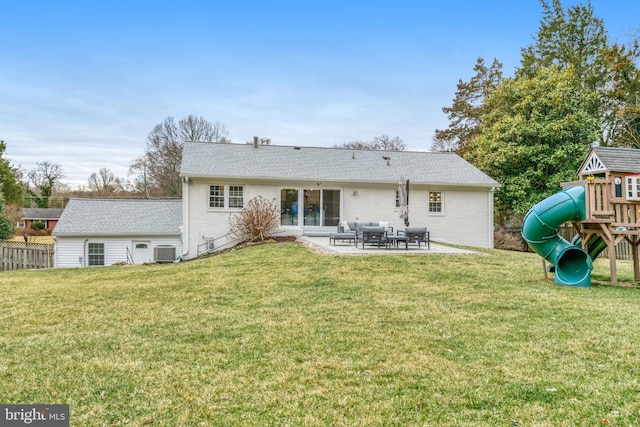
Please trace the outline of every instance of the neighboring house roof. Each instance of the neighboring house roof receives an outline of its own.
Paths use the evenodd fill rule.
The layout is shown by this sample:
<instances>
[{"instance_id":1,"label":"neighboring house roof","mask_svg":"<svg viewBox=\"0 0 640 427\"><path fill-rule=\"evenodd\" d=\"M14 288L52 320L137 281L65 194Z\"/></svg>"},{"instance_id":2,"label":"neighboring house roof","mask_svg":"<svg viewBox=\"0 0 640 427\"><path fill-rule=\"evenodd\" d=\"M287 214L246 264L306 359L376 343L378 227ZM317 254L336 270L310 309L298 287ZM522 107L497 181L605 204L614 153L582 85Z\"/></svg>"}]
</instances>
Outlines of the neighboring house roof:
<instances>
[{"instance_id":1,"label":"neighboring house roof","mask_svg":"<svg viewBox=\"0 0 640 427\"><path fill-rule=\"evenodd\" d=\"M402 178L408 179L413 184L436 184L499 187L497 182L454 153L365 150L356 150L339 148L298 147L290 146L238 144L195 142L189 142L184 145L180 175L196 178L219 177L242 179L306 180L347 182L396 183Z\"/></svg>"},{"instance_id":2,"label":"neighboring house roof","mask_svg":"<svg viewBox=\"0 0 640 427\"><path fill-rule=\"evenodd\" d=\"M64 210L65 209L39 208L22 208L22 218L26 220L54 220L59 219Z\"/></svg>"},{"instance_id":3,"label":"neighboring house roof","mask_svg":"<svg viewBox=\"0 0 640 427\"><path fill-rule=\"evenodd\" d=\"M613 172L636 173L640 173L640 149L609 147L595 147L592 149L607 169ZM591 158L588 154L587 159ZM583 166L579 169L582 170Z\"/></svg>"},{"instance_id":4,"label":"neighboring house roof","mask_svg":"<svg viewBox=\"0 0 640 427\"><path fill-rule=\"evenodd\" d=\"M104 200L100 199L70 199L52 234L56 236L73 235L92 236L134 235L179 235L182 222L182 200L139 200L117 199Z\"/></svg>"}]
</instances>

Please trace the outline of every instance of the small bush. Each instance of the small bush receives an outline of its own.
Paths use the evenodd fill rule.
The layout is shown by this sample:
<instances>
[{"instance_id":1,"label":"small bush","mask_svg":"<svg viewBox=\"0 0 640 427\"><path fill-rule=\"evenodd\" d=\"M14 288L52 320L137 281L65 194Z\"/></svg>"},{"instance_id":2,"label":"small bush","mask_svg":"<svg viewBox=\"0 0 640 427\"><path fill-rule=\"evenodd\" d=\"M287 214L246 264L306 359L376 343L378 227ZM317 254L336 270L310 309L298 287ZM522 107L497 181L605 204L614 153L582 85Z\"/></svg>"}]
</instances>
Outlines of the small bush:
<instances>
[{"instance_id":1,"label":"small bush","mask_svg":"<svg viewBox=\"0 0 640 427\"><path fill-rule=\"evenodd\" d=\"M35 221L31 223L31 228L34 230L41 230L45 229L46 226L44 222L40 221Z\"/></svg>"},{"instance_id":2,"label":"small bush","mask_svg":"<svg viewBox=\"0 0 640 427\"><path fill-rule=\"evenodd\" d=\"M15 231L12 221L8 218L4 216L0 216L0 239L3 240L7 239L11 237Z\"/></svg>"},{"instance_id":3,"label":"small bush","mask_svg":"<svg viewBox=\"0 0 640 427\"><path fill-rule=\"evenodd\" d=\"M280 211L274 198L270 201L261 196L258 196L248 201L241 211L230 219L231 233L242 241L253 241L258 240L262 241L268 238L279 230L280 215Z\"/></svg>"},{"instance_id":4,"label":"small bush","mask_svg":"<svg viewBox=\"0 0 640 427\"><path fill-rule=\"evenodd\" d=\"M521 235L519 231L508 230L503 228L497 228L494 233L494 246L496 249L500 249L518 251L527 251L528 247L526 243Z\"/></svg>"}]
</instances>

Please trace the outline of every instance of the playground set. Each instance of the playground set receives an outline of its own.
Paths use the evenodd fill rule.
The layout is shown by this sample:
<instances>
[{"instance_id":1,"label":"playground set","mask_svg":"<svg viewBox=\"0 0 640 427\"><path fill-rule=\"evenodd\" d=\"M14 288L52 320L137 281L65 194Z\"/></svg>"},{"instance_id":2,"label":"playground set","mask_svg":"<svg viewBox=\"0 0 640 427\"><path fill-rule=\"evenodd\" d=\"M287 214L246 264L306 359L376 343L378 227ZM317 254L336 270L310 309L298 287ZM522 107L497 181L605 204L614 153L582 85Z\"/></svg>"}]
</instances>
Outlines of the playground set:
<instances>
[{"instance_id":1,"label":"playground set","mask_svg":"<svg viewBox=\"0 0 640 427\"><path fill-rule=\"evenodd\" d=\"M532 250L554 266L554 283L568 286L591 286L592 261L606 248L609 254L611 282L617 284L616 259L616 245L624 239L630 244L633 262L634 280L640 282L640 270L638 252L640 241L640 149L601 147L592 147L578 172L579 180L562 184L563 190L533 206L525 216L522 227L522 236ZM558 228L566 222L570 222L578 234L569 242L558 234Z\"/></svg>"}]
</instances>

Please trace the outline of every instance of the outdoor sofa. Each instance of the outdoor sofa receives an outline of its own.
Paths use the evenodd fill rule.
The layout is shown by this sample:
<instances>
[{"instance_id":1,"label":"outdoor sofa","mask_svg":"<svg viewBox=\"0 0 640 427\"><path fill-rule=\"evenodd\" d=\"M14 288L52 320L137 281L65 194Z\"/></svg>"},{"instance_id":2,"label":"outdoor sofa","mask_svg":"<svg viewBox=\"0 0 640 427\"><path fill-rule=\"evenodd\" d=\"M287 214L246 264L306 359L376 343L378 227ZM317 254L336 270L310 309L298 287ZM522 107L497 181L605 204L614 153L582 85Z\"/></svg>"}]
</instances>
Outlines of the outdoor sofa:
<instances>
[{"instance_id":1,"label":"outdoor sofa","mask_svg":"<svg viewBox=\"0 0 640 427\"><path fill-rule=\"evenodd\" d=\"M342 241L348 241L350 244L352 240L357 247L359 241L362 237L362 227L383 227L386 232L393 232L393 227L389 227L389 222L373 222L367 221L365 222L361 221L357 222L347 221L341 221L337 227L337 232L329 235L330 243L335 244L337 240Z\"/></svg>"}]
</instances>

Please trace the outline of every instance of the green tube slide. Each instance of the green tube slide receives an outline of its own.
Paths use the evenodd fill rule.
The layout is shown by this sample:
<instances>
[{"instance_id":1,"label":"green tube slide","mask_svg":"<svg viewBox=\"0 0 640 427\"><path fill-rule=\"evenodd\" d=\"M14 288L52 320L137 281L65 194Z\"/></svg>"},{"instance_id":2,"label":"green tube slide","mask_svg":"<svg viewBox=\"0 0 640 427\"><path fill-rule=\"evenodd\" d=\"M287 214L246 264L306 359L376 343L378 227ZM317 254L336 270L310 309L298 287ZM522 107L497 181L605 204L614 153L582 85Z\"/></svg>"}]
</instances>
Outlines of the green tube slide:
<instances>
[{"instance_id":1,"label":"green tube slide","mask_svg":"<svg viewBox=\"0 0 640 427\"><path fill-rule=\"evenodd\" d=\"M593 261L595 260L603 250L607 248L607 243L601 236L597 236L588 241L588 245L587 252ZM572 244L579 246L581 246L582 241L579 235L576 235L572 240Z\"/></svg>"},{"instance_id":2,"label":"green tube slide","mask_svg":"<svg viewBox=\"0 0 640 427\"><path fill-rule=\"evenodd\" d=\"M583 186L572 186L534 205L525 216L522 227L522 236L532 250L541 256L555 267L555 274L554 283L562 285L580 287L587 287L591 285L592 258L580 246L570 243L558 234L558 229L563 223L573 220L584 220L586 216L585 207L585 191Z\"/></svg>"}]
</instances>

